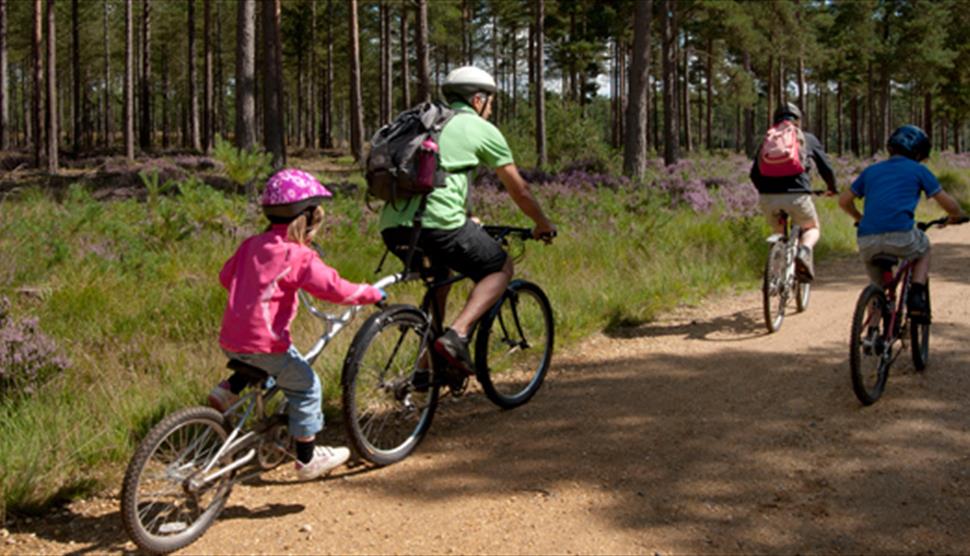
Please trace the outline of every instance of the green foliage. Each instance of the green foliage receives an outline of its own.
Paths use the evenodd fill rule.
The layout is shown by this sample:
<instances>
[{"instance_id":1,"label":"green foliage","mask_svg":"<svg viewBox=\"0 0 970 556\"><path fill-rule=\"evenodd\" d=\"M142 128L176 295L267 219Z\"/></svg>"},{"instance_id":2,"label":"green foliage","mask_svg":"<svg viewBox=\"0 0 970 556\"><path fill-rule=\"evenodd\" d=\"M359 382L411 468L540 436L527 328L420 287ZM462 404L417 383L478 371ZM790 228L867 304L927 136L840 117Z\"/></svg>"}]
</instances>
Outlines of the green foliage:
<instances>
[{"instance_id":1,"label":"green foliage","mask_svg":"<svg viewBox=\"0 0 970 556\"><path fill-rule=\"evenodd\" d=\"M226 175L237 187L242 188L251 193L254 184L268 177L272 170L271 163L272 155L259 149L252 149L246 150L237 148L217 134L215 138L215 145L212 156L222 164Z\"/></svg>"},{"instance_id":2,"label":"green foliage","mask_svg":"<svg viewBox=\"0 0 970 556\"><path fill-rule=\"evenodd\" d=\"M590 163L592 167L604 170L617 169L618 165L617 156L609 146L605 136L606 131L599 123L600 119L586 116L586 112L601 112L608 111L608 104L600 99L585 109L579 106L550 95L546 105L546 125L549 171L556 171L577 162ZM531 108L523 108L517 118L502 128L518 165L524 167L534 167L536 161L534 136L535 116Z\"/></svg>"}]
</instances>

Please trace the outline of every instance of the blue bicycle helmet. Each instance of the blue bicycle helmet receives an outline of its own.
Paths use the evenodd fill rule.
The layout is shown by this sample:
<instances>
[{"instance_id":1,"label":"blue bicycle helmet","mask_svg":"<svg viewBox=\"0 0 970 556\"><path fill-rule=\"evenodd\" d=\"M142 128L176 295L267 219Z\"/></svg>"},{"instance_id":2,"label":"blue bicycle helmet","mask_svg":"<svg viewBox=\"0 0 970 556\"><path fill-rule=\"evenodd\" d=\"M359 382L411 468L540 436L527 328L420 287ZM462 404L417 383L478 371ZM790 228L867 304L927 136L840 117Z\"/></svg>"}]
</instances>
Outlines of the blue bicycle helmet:
<instances>
[{"instance_id":1,"label":"blue bicycle helmet","mask_svg":"<svg viewBox=\"0 0 970 556\"><path fill-rule=\"evenodd\" d=\"M925 159L929 156L931 148L931 143L929 138L921 128L911 124L907 124L900 127L893 131L887 142L887 148L891 154L898 154L919 162Z\"/></svg>"}]
</instances>

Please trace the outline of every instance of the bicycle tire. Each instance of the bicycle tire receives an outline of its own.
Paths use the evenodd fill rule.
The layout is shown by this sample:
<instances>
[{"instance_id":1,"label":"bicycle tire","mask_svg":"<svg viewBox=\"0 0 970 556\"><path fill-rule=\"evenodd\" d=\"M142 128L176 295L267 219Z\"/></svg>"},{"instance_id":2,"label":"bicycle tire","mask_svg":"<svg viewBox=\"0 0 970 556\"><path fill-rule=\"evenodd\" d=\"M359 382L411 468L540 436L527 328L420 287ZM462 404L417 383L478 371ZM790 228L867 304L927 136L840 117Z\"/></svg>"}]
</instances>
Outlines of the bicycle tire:
<instances>
[{"instance_id":1,"label":"bicycle tire","mask_svg":"<svg viewBox=\"0 0 970 556\"><path fill-rule=\"evenodd\" d=\"M810 300L811 286L811 282L805 282L800 280L796 280L796 286L795 295L797 312L804 312L808 308Z\"/></svg>"},{"instance_id":2,"label":"bicycle tire","mask_svg":"<svg viewBox=\"0 0 970 556\"><path fill-rule=\"evenodd\" d=\"M786 284L783 284L785 267L785 242L774 242L771 247L765 265L762 288L764 323L769 333L777 332L781 328L785 315L785 306L787 302Z\"/></svg>"},{"instance_id":3,"label":"bicycle tire","mask_svg":"<svg viewBox=\"0 0 970 556\"><path fill-rule=\"evenodd\" d=\"M199 494L208 498L208 504L199 504L188 491L187 481L204 466L223 444L227 436L223 414L209 407L190 407L171 414L152 428L136 449L125 473L121 497L121 516L126 531L138 547L147 552L162 554L179 550L197 540L213 523L224 507L232 486L232 473L228 473ZM175 456L172 461L164 462L167 454ZM157 522L172 516L174 521ZM171 490L167 492L157 490L166 486ZM159 463L160 468L152 472Z\"/></svg>"},{"instance_id":4,"label":"bicycle tire","mask_svg":"<svg viewBox=\"0 0 970 556\"><path fill-rule=\"evenodd\" d=\"M505 409L515 408L529 401L540 389L550 365L554 346L554 321L551 305L546 295L538 285L524 280L516 280L510 284L500 300L490 310L481 321L476 339L476 375L487 397L496 405ZM541 347L541 351L535 351L532 347Z\"/></svg>"},{"instance_id":5,"label":"bicycle tire","mask_svg":"<svg viewBox=\"0 0 970 556\"><path fill-rule=\"evenodd\" d=\"M892 343L885 343L887 322L886 313L888 309L886 297L882 290L871 285L863 290L858 299L853 316L850 343L850 367L853 391L863 405L871 405L879 399L884 391L892 359L891 355Z\"/></svg>"},{"instance_id":6,"label":"bicycle tire","mask_svg":"<svg viewBox=\"0 0 970 556\"><path fill-rule=\"evenodd\" d=\"M388 465L404 459L420 444L430 427L438 401L440 385L431 372L423 390L415 386L415 371L425 353L430 361L428 330L430 325L427 315L415 307L407 305L394 305L369 317L355 335L347 354L342 372L342 399L344 424L353 449L362 458L378 466ZM389 437L380 436L386 432ZM393 332L399 333L395 339Z\"/></svg>"},{"instance_id":7,"label":"bicycle tire","mask_svg":"<svg viewBox=\"0 0 970 556\"><path fill-rule=\"evenodd\" d=\"M916 323L911 319L909 320L911 352L915 370L921 372L925 370L929 361L929 351L930 333L931 323ZM929 288L927 283L927 297L929 300Z\"/></svg>"}]
</instances>

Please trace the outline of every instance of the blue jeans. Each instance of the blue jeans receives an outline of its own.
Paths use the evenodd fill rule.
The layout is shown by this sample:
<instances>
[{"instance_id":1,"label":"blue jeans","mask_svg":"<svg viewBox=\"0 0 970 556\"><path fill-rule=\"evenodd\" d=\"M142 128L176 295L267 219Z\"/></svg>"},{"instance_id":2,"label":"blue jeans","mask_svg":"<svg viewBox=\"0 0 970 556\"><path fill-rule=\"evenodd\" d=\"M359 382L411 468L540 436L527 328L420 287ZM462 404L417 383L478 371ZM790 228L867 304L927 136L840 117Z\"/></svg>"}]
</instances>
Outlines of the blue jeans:
<instances>
[{"instance_id":1,"label":"blue jeans","mask_svg":"<svg viewBox=\"0 0 970 556\"><path fill-rule=\"evenodd\" d=\"M287 352L267 354L244 354L223 350L229 358L236 359L259 368L273 376L288 400L289 432L293 437L310 437L323 429L324 421L322 410L322 387L321 382L312 368L295 347L291 345Z\"/></svg>"}]
</instances>

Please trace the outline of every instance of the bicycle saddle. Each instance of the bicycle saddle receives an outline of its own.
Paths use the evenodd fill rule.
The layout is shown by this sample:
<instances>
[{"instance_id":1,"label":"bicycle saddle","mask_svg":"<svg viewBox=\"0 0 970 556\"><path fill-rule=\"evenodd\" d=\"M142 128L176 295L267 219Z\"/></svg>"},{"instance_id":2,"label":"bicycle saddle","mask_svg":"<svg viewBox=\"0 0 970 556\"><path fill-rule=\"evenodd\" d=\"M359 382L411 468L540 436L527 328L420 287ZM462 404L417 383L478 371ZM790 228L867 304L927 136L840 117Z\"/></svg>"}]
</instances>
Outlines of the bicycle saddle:
<instances>
[{"instance_id":1,"label":"bicycle saddle","mask_svg":"<svg viewBox=\"0 0 970 556\"><path fill-rule=\"evenodd\" d=\"M883 270L891 270L899 261L899 257L893 255L881 253L876 255L871 258L871 263Z\"/></svg>"},{"instance_id":2,"label":"bicycle saddle","mask_svg":"<svg viewBox=\"0 0 970 556\"><path fill-rule=\"evenodd\" d=\"M238 372L246 377L251 383L256 384L261 383L267 379L269 375L264 370L236 359L232 359L226 364L227 368L233 371Z\"/></svg>"}]
</instances>

